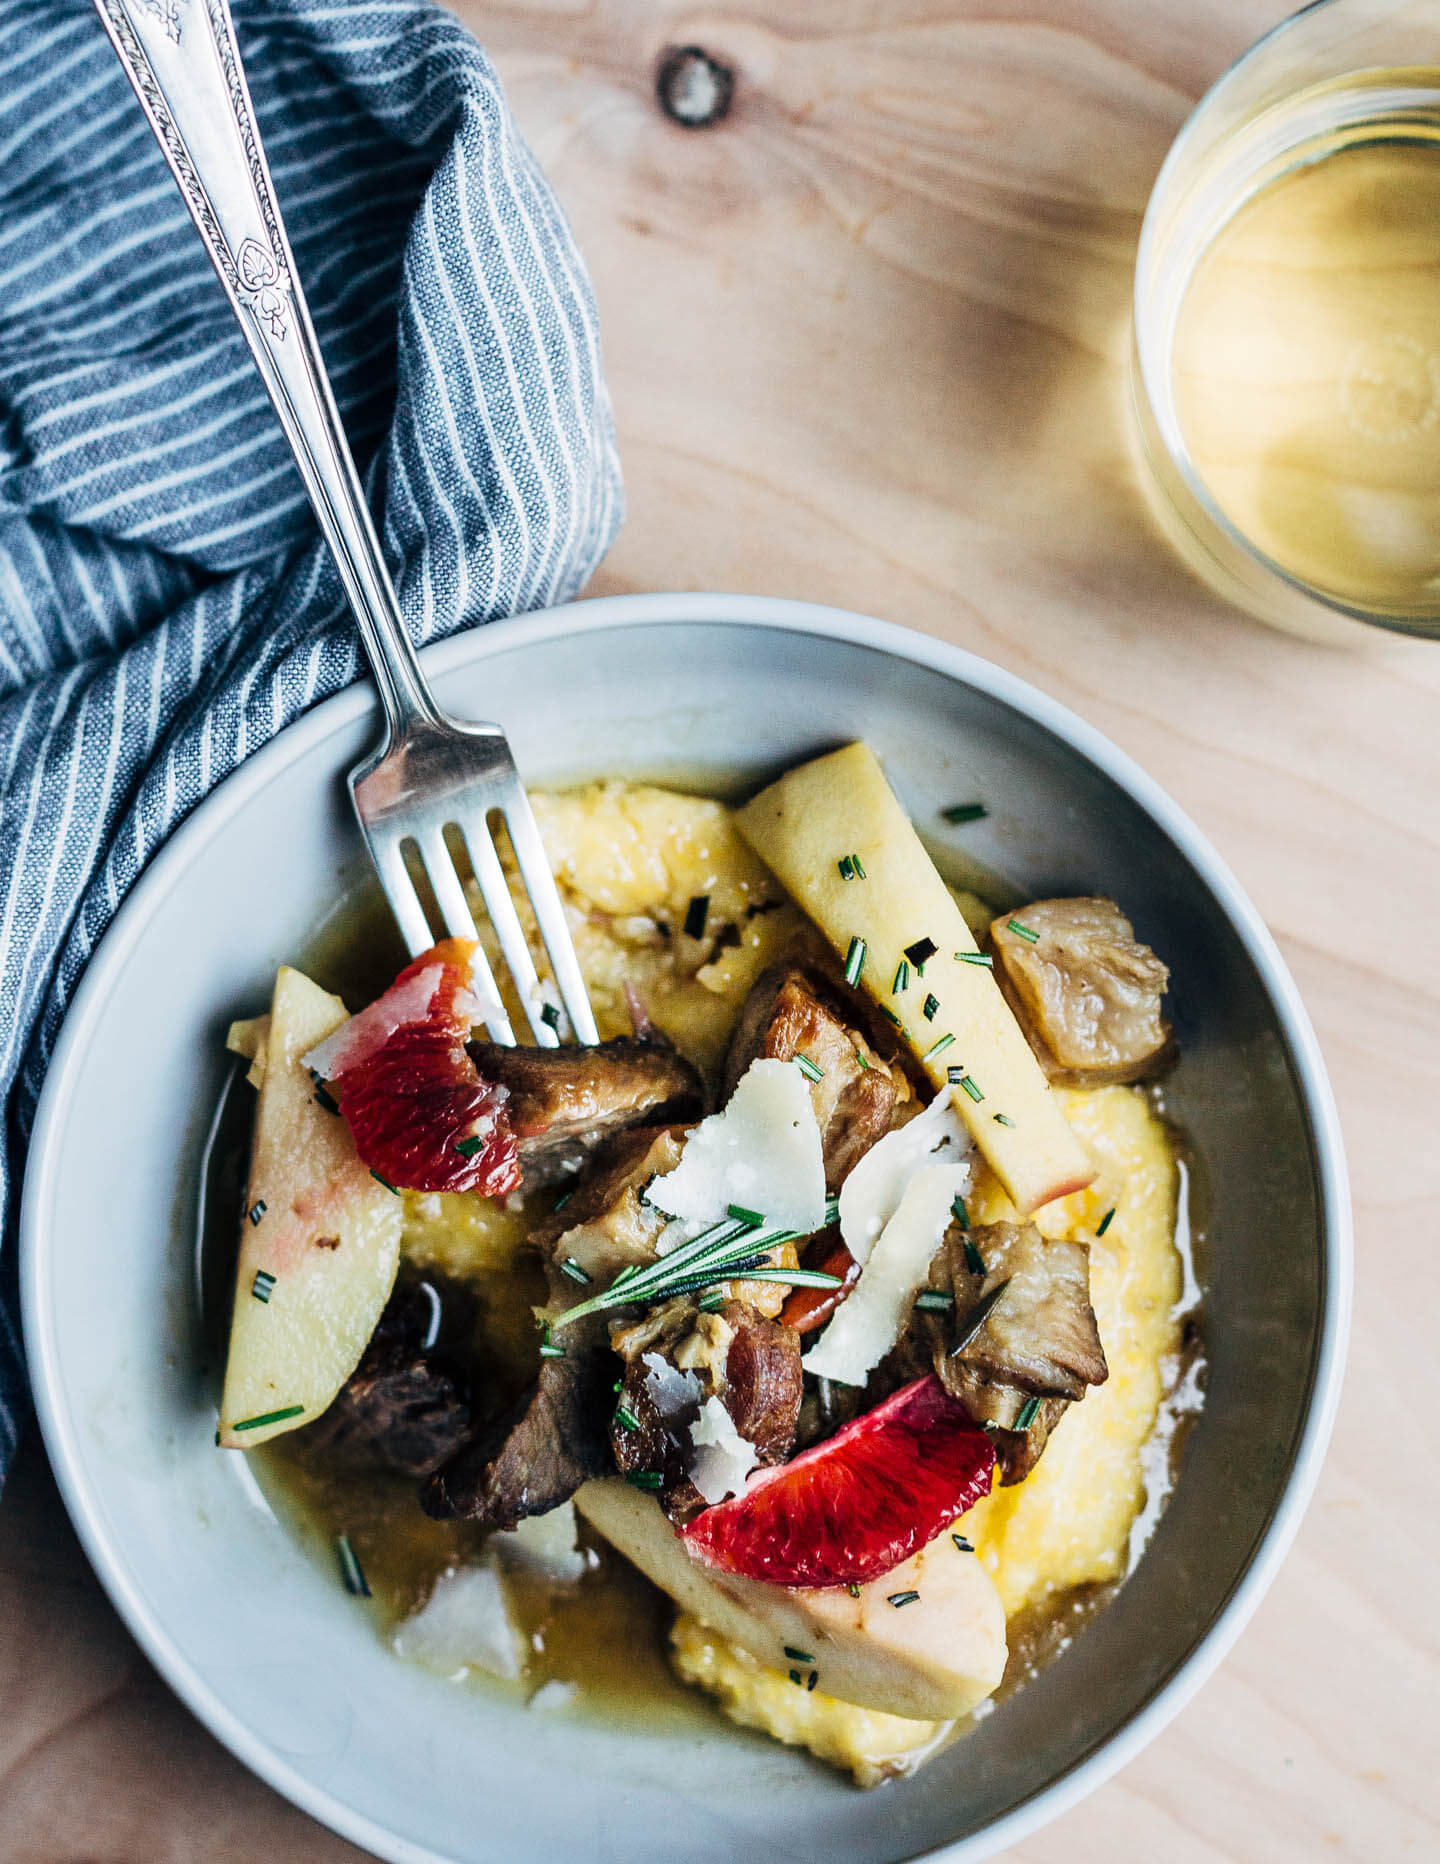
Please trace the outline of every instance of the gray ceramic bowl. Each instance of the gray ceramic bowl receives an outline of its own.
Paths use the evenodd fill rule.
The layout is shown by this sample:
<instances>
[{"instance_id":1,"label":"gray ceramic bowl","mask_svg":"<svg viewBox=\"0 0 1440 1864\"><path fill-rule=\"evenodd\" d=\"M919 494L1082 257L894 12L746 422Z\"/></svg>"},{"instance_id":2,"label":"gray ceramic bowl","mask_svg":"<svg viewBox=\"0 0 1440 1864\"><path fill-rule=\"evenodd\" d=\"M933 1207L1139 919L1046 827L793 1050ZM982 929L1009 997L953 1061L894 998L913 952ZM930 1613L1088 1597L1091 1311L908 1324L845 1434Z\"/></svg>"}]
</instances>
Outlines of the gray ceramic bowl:
<instances>
[{"instance_id":1,"label":"gray ceramic bowl","mask_svg":"<svg viewBox=\"0 0 1440 1864\"><path fill-rule=\"evenodd\" d=\"M371 736L372 700L357 688L317 709L229 779L152 863L93 960L52 1064L31 1153L23 1211L24 1314L41 1422L69 1509L102 1581L140 1643L195 1713L257 1773L336 1830L389 1860L579 1860L711 1864L746 1856L846 1864L932 1855L972 1861L1021 1838L1120 1766L1174 1714L1226 1651L1276 1570L1315 1480L1339 1386L1349 1302L1348 1200L1337 1120L1311 1029L1273 942L1218 857L1154 783L1082 722L1005 673L932 640L835 610L750 598L682 596L604 600L471 633L426 655L443 701L460 713L503 720L526 776L542 782L619 772L735 788L854 736L872 742L918 823L957 798L986 797L993 812L964 842L1025 893L1111 892L1171 963L1183 1056L1169 1095L1208 1172L1209 1395L1175 1497L1134 1579L1067 1653L912 1781L863 1796L798 1754L698 1717L661 1732L530 1714L407 1668L388 1655L356 1604L291 1542L233 1456L215 1454L213 1386L202 1374L191 1266L196 1165L222 1076L225 1022L264 1000L275 964L299 952L363 858L339 777Z\"/></svg>"}]
</instances>

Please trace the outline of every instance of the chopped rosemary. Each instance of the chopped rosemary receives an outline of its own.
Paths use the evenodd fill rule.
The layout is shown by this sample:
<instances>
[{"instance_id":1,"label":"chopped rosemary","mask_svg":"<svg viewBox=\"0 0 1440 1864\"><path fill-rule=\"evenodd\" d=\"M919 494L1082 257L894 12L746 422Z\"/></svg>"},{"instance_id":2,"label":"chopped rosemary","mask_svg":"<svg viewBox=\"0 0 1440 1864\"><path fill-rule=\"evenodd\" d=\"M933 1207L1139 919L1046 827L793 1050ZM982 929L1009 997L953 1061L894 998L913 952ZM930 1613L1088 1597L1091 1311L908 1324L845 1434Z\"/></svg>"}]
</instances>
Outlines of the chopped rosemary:
<instances>
[{"instance_id":1,"label":"chopped rosemary","mask_svg":"<svg viewBox=\"0 0 1440 1864\"><path fill-rule=\"evenodd\" d=\"M699 1312L713 1313L721 1311L725 1304L725 1296L723 1288L717 1288L704 1295L698 1303Z\"/></svg>"},{"instance_id":2,"label":"chopped rosemary","mask_svg":"<svg viewBox=\"0 0 1440 1864\"><path fill-rule=\"evenodd\" d=\"M341 1533L337 1539L336 1546L342 1576L347 1592L354 1596L367 1598L371 1596L371 1589L347 1534Z\"/></svg>"},{"instance_id":3,"label":"chopped rosemary","mask_svg":"<svg viewBox=\"0 0 1440 1864\"><path fill-rule=\"evenodd\" d=\"M479 1136L472 1135L461 1141L455 1143L453 1149L464 1158L472 1158L480 1151L484 1142Z\"/></svg>"},{"instance_id":4,"label":"chopped rosemary","mask_svg":"<svg viewBox=\"0 0 1440 1864\"><path fill-rule=\"evenodd\" d=\"M799 1670L792 1668L789 1672L789 1679L794 1685L803 1686L803 1679Z\"/></svg>"},{"instance_id":5,"label":"chopped rosemary","mask_svg":"<svg viewBox=\"0 0 1440 1864\"><path fill-rule=\"evenodd\" d=\"M248 1219L252 1226L258 1226L268 1207L263 1200L258 1200L250 1208L247 1213Z\"/></svg>"},{"instance_id":6,"label":"chopped rosemary","mask_svg":"<svg viewBox=\"0 0 1440 1864\"><path fill-rule=\"evenodd\" d=\"M938 948L930 938L921 938L905 948L904 954L913 966L917 975L923 976L925 964L936 954Z\"/></svg>"},{"instance_id":7,"label":"chopped rosemary","mask_svg":"<svg viewBox=\"0 0 1440 1864\"><path fill-rule=\"evenodd\" d=\"M573 1257L566 1257L561 1265L562 1271L569 1279L581 1285L588 1285L592 1278Z\"/></svg>"},{"instance_id":8,"label":"chopped rosemary","mask_svg":"<svg viewBox=\"0 0 1440 1864\"><path fill-rule=\"evenodd\" d=\"M693 896L689 902L683 924L683 930L686 936L698 940L704 937L709 910L710 895Z\"/></svg>"},{"instance_id":9,"label":"chopped rosemary","mask_svg":"<svg viewBox=\"0 0 1440 1864\"><path fill-rule=\"evenodd\" d=\"M957 1549L963 1553L974 1553L975 1549L972 1543L964 1536L957 1532L952 1532L951 1537Z\"/></svg>"},{"instance_id":10,"label":"chopped rosemary","mask_svg":"<svg viewBox=\"0 0 1440 1864\"><path fill-rule=\"evenodd\" d=\"M945 1033L921 1056L922 1063L927 1063L936 1058L954 1044L955 1038L952 1033Z\"/></svg>"},{"instance_id":11,"label":"chopped rosemary","mask_svg":"<svg viewBox=\"0 0 1440 1864\"><path fill-rule=\"evenodd\" d=\"M251 1295L263 1304L268 1304L277 1279L272 1273L257 1269L252 1284Z\"/></svg>"},{"instance_id":12,"label":"chopped rosemary","mask_svg":"<svg viewBox=\"0 0 1440 1864\"><path fill-rule=\"evenodd\" d=\"M909 1035L897 1014L886 1005L882 1004L878 1006L882 1015L886 1017L902 1035Z\"/></svg>"},{"instance_id":13,"label":"chopped rosemary","mask_svg":"<svg viewBox=\"0 0 1440 1864\"><path fill-rule=\"evenodd\" d=\"M958 951L953 954L955 961L968 964L982 966L988 968L993 968L994 961L992 956L978 951Z\"/></svg>"},{"instance_id":14,"label":"chopped rosemary","mask_svg":"<svg viewBox=\"0 0 1440 1864\"><path fill-rule=\"evenodd\" d=\"M868 949L866 939L855 935L850 941L845 964L845 977L847 984L854 987L859 984L864 968Z\"/></svg>"},{"instance_id":15,"label":"chopped rosemary","mask_svg":"<svg viewBox=\"0 0 1440 1864\"><path fill-rule=\"evenodd\" d=\"M963 1065L952 1065L947 1068L947 1082L953 1086L958 1086L967 1072Z\"/></svg>"},{"instance_id":16,"label":"chopped rosemary","mask_svg":"<svg viewBox=\"0 0 1440 1864\"><path fill-rule=\"evenodd\" d=\"M626 1479L633 1486L652 1492L660 1490L663 1482L662 1472L639 1470L627 1472Z\"/></svg>"},{"instance_id":17,"label":"chopped rosemary","mask_svg":"<svg viewBox=\"0 0 1440 1864\"><path fill-rule=\"evenodd\" d=\"M964 1239L963 1253L966 1266L970 1273L983 1277L988 1273L984 1260L972 1238L968 1236Z\"/></svg>"},{"instance_id":18,"label":"chopped rosemary","mask_svg":"<svg viewBox=\"0 0 1440 1864\"><path fill-rule=\"evenodd\" d=\"M963 1076L959 1083L960 1088L974 1102L978 1104L983 1101L985 1097L983 1092L969 1074Z\"/></svg>"},{"instance_id":19,"label":"chopped rosemary","mask_svg":"<svg viewBox=\"0 0 1440 1864\"><path fill-rule=\"evenodd\" d=\"M926 996L922 1009L922 1014L927 1021L932 1021L940 1008L939 1000L931 993Z\"/></svg>"},{"instance_id":20,"label":"chopped rosemary","mask_svg":"<svg viewBox=\"0 0 1440 1864\"><path fill-rule=\"evenodd\" d=\"M339 1116L340 1108L323 1084L317 1084L313 1097L314 1101L328 1113Z\"/></svg>"},{"instance_id":21,"label":"chopped rosemary","mask_svg":"<svg viewBox=\"0 0 1440 1864\"><path fill-rule=\"evenodd\" d=\"M813 1691L818 1683L818 1670L812 1670L806 1685L807 1692Z\"/></svg>"},{"instance_id":22,"label":"chopped rosemary","mask_svg":"<svg viewBox=\"0 0 1440 1864\"><path fill-rule=\"evenodd\" d=\"M917 1311L934 1312L945 1312L954 1308L954 1296L939 1290L927 1289L917 1295L914 1305Z\"/></svg>"},{"instance_id":23,"label":"chopped rosemary","mask_svg":"<svg viewBox=\"0 0 1440 1864\"><path fill-rule=\"evenodd\" d=\"M857 1045L854 1050L857 1061L862 1071L870 1071L871 1065L863 1050Z\"/></svg>"},{"instance_id":24,"label":"chopped rosemary","mask_svg":"<svg viewBox=\"0 0 1440 1864\"><path fill-rule=\"evenodd\" d=\"M994 1122L1008 1128L1014 1128L1015 1122L1006 1114L997 1112L993 1116Z\"/></svg>"},{"instance_id":25,"label":"chopped rosemary","mask_svg":"<svg viewBox=\"0 0 1440 1864\"><path fill-rule=\"evenodd\" d=\"M797 1066L805 1077L812 1081L821 1081L824 1077L824 1070L808 1057L802 1054L797 1054L794 1059Z\"/></svg>"},{"instance_id":26,"label":"chopped rosemary","mask_svg":"<svg viewBox=\"0 0 1440 1864\"><path fill-rule=\"evenodd\" d=\"M631 1410L622 1405L617 1407L614 1413L615 1422L627 1431L633 1431L639 1428L639 1421Z\"/></svg>"},{"instance_id":27,"label":"chopped rosemary","mask_svg":"<svg viewBox=\"0 0 1440 1864\"><path fill-rule=\"evenodd\" d=\"M859 1584L855 1582L849 1582L847 1586L847 1590L852 1597L858 1599L861 1595L861 1589Z\"/></svg>"},{"instance_id":28,"label":"chopped rosemary","mask_svg":"<svg viewBox=\"0 0 1440 1864\"><path fill-rule=\"evenodd\" d=\"M902 958L898 964L891 984L891 994L900 994L909 988L910 980L910 966L908 960Z\"/></svg>"},{"instance_id":29,"label":"chopped rosemary","mask_svg":"<svg viewBox=\"0 0 1440 1864\"><path fill-rule=\"evenodd\" d=\"M1032 1396L1026 1400L1017 1416L1014 1428L1021 1432L1028 1432L1040 1408L1040 1401L1038 1397Z\"/></svg>"},{"instance_id":30,"label":"chopped rosemary","mask_svg":"<svg viewBox=\"0 0 1440 1864\"><path fill-rule=\"evenodd\" d=\"M552 1212L558 1212L570 1201L574 1194L573 1189L567 1191L560 1197L555 1202L552 1208Z\"/></svg>"},{"instance_id":31,"label":"chopped rosemary","mask_svg":"<svg viewBox=\"0 0 1440 1864\"><path fill-rule=\"evenodd\" d=\"M987 818L988 810L984 804L977 801L949 806L940 811L941 819L952 825L963 825Z\"/></svg>"},{"instance_id":32,"label":"chopped rosemary","mask_svg":"<svg viewBox=\"0 0 1440 1864\"><path fill-rule=\"evenodd\" d=\"M1111 1207L1102 1218L1095 1232L1097 1239L1105 1234L1116 1214L1116 1207Z\"/></svg>"},{"instance_id":33,"label":"chopped rosemary","mask_svg":"<svg viewBox=\"0 0 1440 1864\"><path fill-rule=\"evenodd\" d=\"M581 1317L632 1303L656 1304L677 1295L690 1295L735 1278L829 1289L842 1285L837 1277L810 1270L773 1267L769 1253L784 1244L799 1240L799 1233L780 1228L766 1228L758 1213L735 1205L723 1219L647 1266L630 1265L616 1276L610 1287L556 1316L549 1325L555 1330ZM826 1225L835 1222L837 1204L830 1198L824 1212Z\"/></svg>"},{"instance_id":34,"label":"chopped rosemary","mask_svg":"<svg viewBox=\"0 0 1440 1864\"><path fill-rule=\"evenodd\" d=\"M967 1317L950 1349L951 1358L960 1353L978 1334L1010 1283L1007 1277L981 1299Z\"/></svg>"},{"instance_id":35,"label":"chopped rosemary","mask_svg":"<svg viewBox=\"0 0 1440 1864\"><path fill-rule=\"evenodd\" d=\"M540 1020L555 1033L559 1033L561 1018L561 1013L557 1005L552 1002L546 1002L542 1007L540 1014Z\"/></svg>"},{"instance_id":36,"label":"chopped rosemary","mask_svg":"<svg viewBox=\"0 0 1440 1864\"><path fill-rule=\"evenodd\" d=\"M957 1193L952 1200L951 1207L952 1214L963 1231L968 1231L970 1227L969 1217L963 1194Z\"/></svg>"},{"instance_id":37,"label":"chopped rosemary","mask_svg":"<svg viewBox=\"0 0 1440 1864\"><path fill-rule=\"evenodd\" d=\"M862 879L866 878L865 870L858 854L851 853L844 856L837 863L838 872L843 880Z\"/></svg>"},{"instance_id":38,"label":"chopped rosemary","mask_svg":"<svg viewBox=\"0 0 1440 1864\"><path fill-rule=\"evenodd\" d=\"M304 1414L305 1405L297 1404L235 1422L231 1429L235 1432L251 1431Z\"/></svg>"},{"instance_id":39,"label":"chopped rosemary","mask_svg":"<svg viewBox=\"0 0 1440 1864\"><path fill-rule=\"evenodd\" d=\"M812 1665L815 1660L813 1654L807 1653L793 1647L784 1646L784 1655L789 1659L797 1663L805 1665Z\"/></svg>"},{"instance_id":40,"label":"chopped rosemary","mask_svg":"<svg viewBox=\"0 0 1440 1864\"><path fill-rule=\"evenodd\" d=\"M887 1595L887 1602L897 1609L914 1602L918 1602L921 1596L918 1590L911 1589Z\"/></svg>"},{"instance_id":41,"label":"chopped rosemary","mask_svg":"<svg viewBox=\"0 0 1440 1864\"><path fill-rule=\"evenodd\" d=\"M1031 928L1011 917L1007 923L1007 929L1016 935L1033 944L1038 942L1039 934Z\"/></svg>"},{"instance_id":42,"label":"chopped rosemary","mask_svg":"<svg viewBox=\"0 0 1440 1864\"><path fill-rule=\"evenodd\" d=\"M544 1326L539 1351L541 1359L555 1359L567 1356L564 1348L554 1343L553 1336L553 1330L554 1322L547 1322Z\"/></svg>"},{"instance_id":43,"label":"chopped rosemary","mask_svg":"<svg viewBox=\"0 0 1440 1864\"><path fill-rule=\"evenodd\" d=\"M377 1171L371 1168L370 1175L385 1188L393 1194L398 1196L399 1192L394 1184L384 1177Z\"/></svg>"}]
</instances>

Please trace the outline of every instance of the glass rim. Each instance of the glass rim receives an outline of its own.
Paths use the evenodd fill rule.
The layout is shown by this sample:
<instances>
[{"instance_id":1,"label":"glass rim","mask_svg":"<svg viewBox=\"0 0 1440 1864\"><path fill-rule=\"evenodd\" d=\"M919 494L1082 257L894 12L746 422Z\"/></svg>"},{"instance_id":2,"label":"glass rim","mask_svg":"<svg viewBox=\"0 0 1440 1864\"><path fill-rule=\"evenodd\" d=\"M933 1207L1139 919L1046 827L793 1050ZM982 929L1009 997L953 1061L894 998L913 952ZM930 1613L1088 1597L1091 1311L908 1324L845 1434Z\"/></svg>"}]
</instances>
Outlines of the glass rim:
<instances>
[{"instance_id":1,"label":"glass rim","mask_svg":"<svg viewBox=\"0 0 1440 1864\"><path fill-rule=\"evenodd\" d=\"M1309 0L1307 4L1269 28L1225 68L1204 91L1179 129L1150 188L1137 247L1132 295L1132 392L1138 390L1168 461L1208 521L1235 551L1300 599L1341 616L1409 638L1433 637L1440 632L1440 599L1432 612L1416 611L1413 615L1385 614L1322 589L1292 573L1252 539L1221 508L1195 466L1176 424L1173 438L1161 413L1168 400L1154 392L1160 368L1141 303L1142 287L1154 263L1158 205L1212 104L1252 63L1312 17L1351 0ZM1156 488L1183 524L1188 521L1162 484Z\"/></svg>"}]
</instances>

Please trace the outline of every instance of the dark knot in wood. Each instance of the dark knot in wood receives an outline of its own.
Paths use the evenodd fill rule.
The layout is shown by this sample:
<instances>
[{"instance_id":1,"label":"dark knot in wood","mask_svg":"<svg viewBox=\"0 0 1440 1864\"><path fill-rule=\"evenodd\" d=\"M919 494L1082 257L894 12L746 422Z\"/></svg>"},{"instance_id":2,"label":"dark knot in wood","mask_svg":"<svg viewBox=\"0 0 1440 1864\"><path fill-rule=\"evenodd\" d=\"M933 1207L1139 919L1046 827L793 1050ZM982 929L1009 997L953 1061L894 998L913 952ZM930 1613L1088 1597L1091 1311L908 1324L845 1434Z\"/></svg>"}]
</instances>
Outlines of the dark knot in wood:
<instances>
[{"instance_id":1,"label":"dark knot in wood","mask_svg":"<svg viewBox=\"0 0 1440 1864\"><path fill-rule=\"evenodd\" d=\"M709 127L719 122L728 114L734 94L735 75L732 69L709 55L703 48L692 45L668 49L659 65L656 78L656 98L667 116L682 127L693 130Z\"/></svg>"}]
</instances>

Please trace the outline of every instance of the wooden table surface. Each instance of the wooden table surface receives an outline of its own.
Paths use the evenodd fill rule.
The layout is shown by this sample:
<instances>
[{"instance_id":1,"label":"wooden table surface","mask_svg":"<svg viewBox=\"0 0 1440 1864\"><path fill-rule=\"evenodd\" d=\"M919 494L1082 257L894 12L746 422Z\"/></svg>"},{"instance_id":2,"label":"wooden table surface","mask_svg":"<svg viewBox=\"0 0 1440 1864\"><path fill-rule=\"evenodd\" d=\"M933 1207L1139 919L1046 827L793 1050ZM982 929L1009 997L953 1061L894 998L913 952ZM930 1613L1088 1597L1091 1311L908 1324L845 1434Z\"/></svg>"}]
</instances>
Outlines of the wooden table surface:
<instances>
[{"instance_id":1,"label":"wooden table surface","mask_svg":"<svg viewBox=\"0 0 1440 1864\"><path fill-rule=\"evenodd\" d=\"M1192 1705L1119 1777L1009 1857L1013 1864L1293 1864L1440 1858L1440 1626L1433 1573L1440 1509L1431 1419L1440 1169L1440 647L1382 639L1357 654L1311 647L1233 616L1185 577L1150 528L1128 459L1122 418L1127 297L1142 206L1165 149L1197 96L1254 34L1287 11L1282 0L727 0L693 9L658 0L462 0L461 10L497 55L521 120L570 211L596 281L629 490L630 519L592 591L729 588L819 599L898 620L992 657L1070 705L1137 757L1214 838L1277 935L1316 1021L1345 1120L1358 1221L1358 1289L1348 1387L1327 1469L1289 1562L1236 1650ZM6 1864L334 1863L359 1856L247 1775L176 1703L128 1639L78 1553L33 1436L0 1510L0 1859ZM664 46L696 42L737 69L736 107L722 126L687 134L657 114L651 76Z\"/></svg>"}]
</instances>

